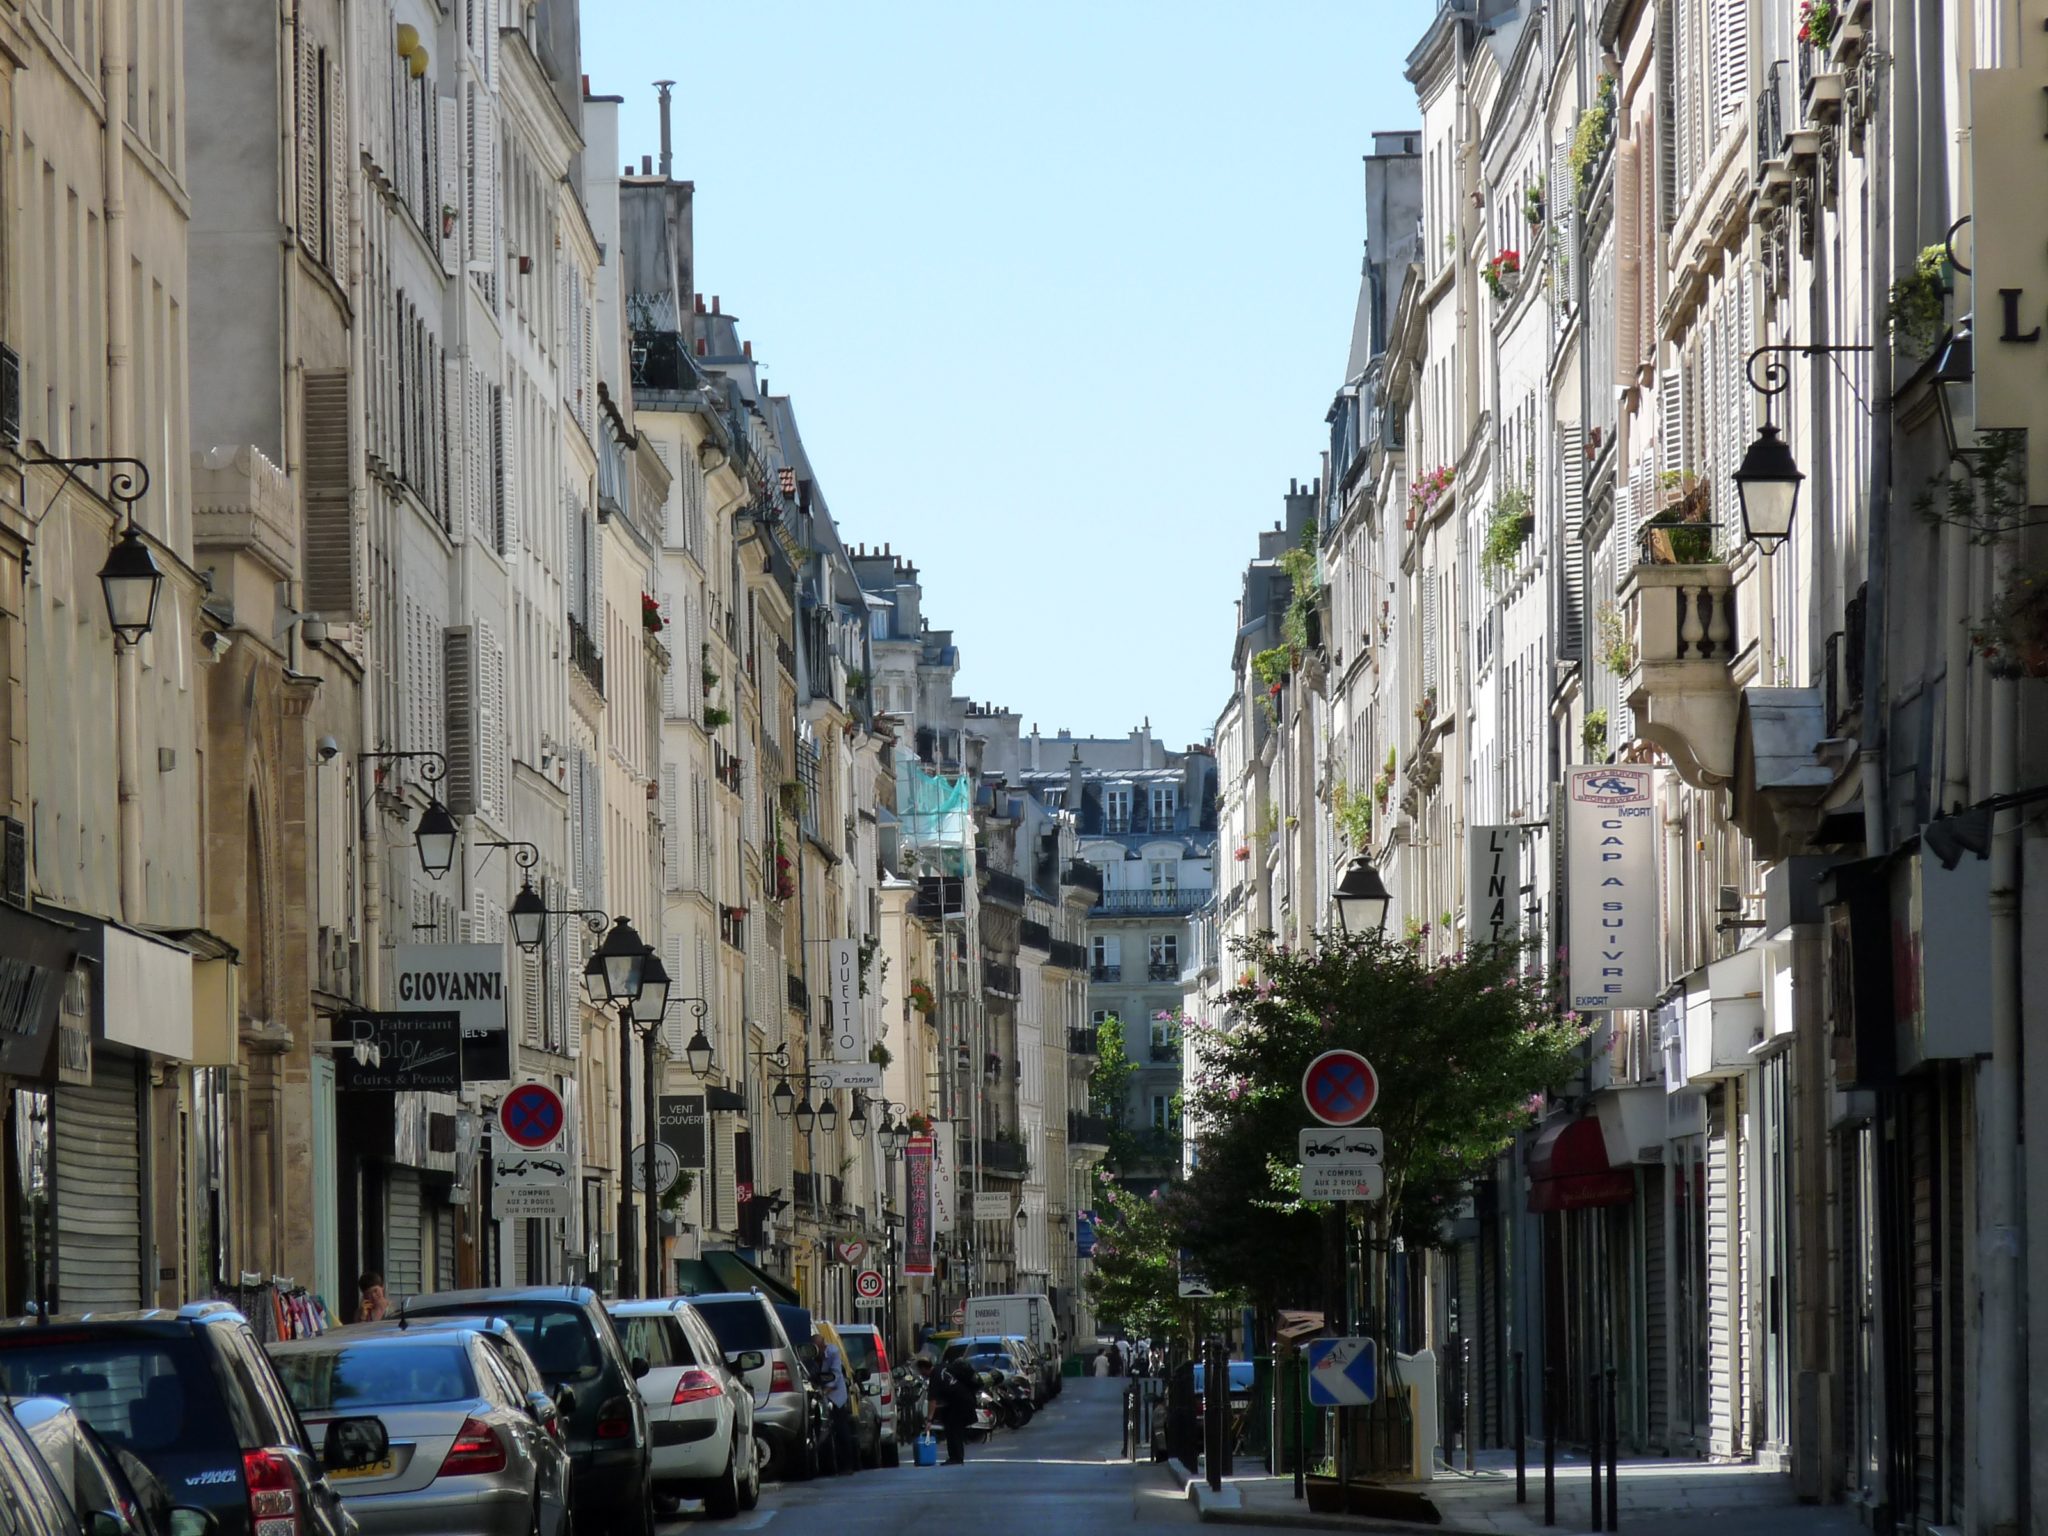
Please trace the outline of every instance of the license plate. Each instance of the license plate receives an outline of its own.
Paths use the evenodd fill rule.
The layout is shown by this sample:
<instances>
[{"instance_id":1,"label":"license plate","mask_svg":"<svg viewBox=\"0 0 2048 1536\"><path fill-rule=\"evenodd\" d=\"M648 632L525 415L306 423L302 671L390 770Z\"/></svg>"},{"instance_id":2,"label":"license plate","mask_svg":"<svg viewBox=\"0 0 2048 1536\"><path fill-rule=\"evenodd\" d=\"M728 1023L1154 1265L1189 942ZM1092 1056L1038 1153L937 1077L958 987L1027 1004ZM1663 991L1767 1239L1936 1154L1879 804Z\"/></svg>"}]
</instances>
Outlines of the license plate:
<instances>
[{"instance_id":1,"label":"license plate","mask_svg":"<svg viewBox=\"0 0 2048 1536\"><path fill-rule=\"evenodd\" d=\"M394 1460L390 1456L375 1462L352 1468L332 1469L327 1474L329 1480L369 1479L392 1476L394 1469Z\"/></svg>"}]
</instances>

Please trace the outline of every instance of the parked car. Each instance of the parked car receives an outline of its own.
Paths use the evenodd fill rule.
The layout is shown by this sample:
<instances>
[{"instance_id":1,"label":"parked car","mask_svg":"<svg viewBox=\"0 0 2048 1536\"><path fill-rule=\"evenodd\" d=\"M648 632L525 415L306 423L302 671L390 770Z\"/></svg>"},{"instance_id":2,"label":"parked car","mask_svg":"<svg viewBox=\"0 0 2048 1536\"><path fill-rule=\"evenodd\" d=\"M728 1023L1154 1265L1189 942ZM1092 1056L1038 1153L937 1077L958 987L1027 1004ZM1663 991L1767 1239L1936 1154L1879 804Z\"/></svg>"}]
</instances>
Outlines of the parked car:
<instances>
[{"instance_id":1,"label":"parked car","mask_svg":"<svg viewBox=\"0 0 2048 1536\"><path fill-rule=\"evenodd\" d=\"M829 1444L829 1426L821 1434L820 1415L806 1370L777 1309L759 1290L695 1295L688 1300L713 1333L728 1364L745 1381L753 1397L755 1432L769 1448L768 1474L779 1480L803 1480L816 1475Z\"/></svg>"},{"instance_id":2,"label":"parked car","mask_svg":"<svg viewBox=\"0 0 2048 1536\"><path fill-rule=\"evenodd\" d=\"M838 1328L854 1382L875 1402L880 1445L878 1457L867 1464L893 1467L899 1465L897 1429L898 1408L895 1382L885 1342L879 1328L871 1324L839 1324Z\"/></svg>"},{"instance_id":3,"label":"parked car","mask_svg":"<svg viewBox=\"0 0 2048 1536\"><path fill-rule=\"evenodd\" d=\"M1003 1369L1012 1373L1022 1373L1029 1378L1034 1408L1042 1405L1046 1398L1042 1373L1028 1343L1019 1336L968 1335L955 1338L946 1344L942 1359L949 1360L963 1354L980 1355L999 1353L1009 1357L1009 1364ZM977 1369L986 1371L992 1367L977 1364Z\"/></svg>"},{"instance_id":4,"label":"parked car","mask_svg":"<svg viewBox=\"0 0 2048 1536\"><path fill-rule=\"evenodd\" d=\"M647 1359L650 1369L639 1383L650 1424L656 1494L702 1499L708 1514L721 1520L757 1506L762 1473L756 1451L753 1392L736 1372L759 1362L759 1350L741 1351L730 1367L717 1337L688 1301L678 1298L612 1302L608 1307L629 1357Z\"/></svg>"},{"instance_id":5,"label":"parked car","mask_svg":"<svg viewBox=\"0 0 2048 1536\"><path fill-rule=\"evenodd\" d=\"M222 1536L265 1536L287 1528L299 1536L358 1536L359 1528L328 1478L380 1461L389 1454L388 1436L376 1418L345 1417L327 1423L317 1456L302 1421L243 1316L225 1303L200 1303L182 1309L0 1320L0 1396L52 1396L69 1403L109 1446L138 1462L162 1483L174 1505L204 1512Z\"/></svg>"},{"instance_id":6,"label":"parked car","mask_svg":"<svg viewBox=\"0 0 2048 1536\"><path fill-rule=\"evenodd\" d=\"M12 1420L24 1431L68 1506L63 1512L48 1507L47 1492L31 1486L34 1458L22 1458L23 1465L13 1466L17 1453L11 1442L0 1450L0 1479L8 1482L3 1497L20 1512L20 1526L8 1528L37 1533L47 1529L98 1536L198 1536L218 1528L209 1516L194 1507L174 1508L163 1485L147 1469L100 1438L71 1406L55 1398L24 1398L10 1405ZM46 1507L40 1512L29 1512L39 1503Z\"/></svg>"},{"instance_id":7,"label":"parked car","mask_svg":"<svg viewBox=\"0 0 2048 1536\"><path fill-rule=\"evenodd\" d=\"M541 1422L483 1334L468 1328L400 1330L343 1328L322 1336L271 1344L268 1353L302 1418L315 1433L337 1414L375 1415L387 1430L388 1456L344 1475L344 1498L367 1536L406 1536L426 1530L458 1536L569 1536L568 1451Z\"/></svg>"},{"instance_id":8,"label":"parked car","mask_svg":"<svg viewBox=\"0 0 2048 1536\"><path fill-rule=\"evenodd\" d=\"M585 1286L552 1285L439 1292L406 1298L397 1309L397 1320L489 1314L509 1321L561 1409L572 1468L573 1504L579 1536L651 1536L654 1520L649 1433L636 1378L645 1373L644 1363L628 1362L598 1294Z\"/></svg>"},{"instance_id":9,"label":"parked car","mask_svg":"<svg viewBox=\"0 0 2048 1536\"><path fill-rule=\"evenodd\" d=\"M1255 1362L1234 1359L1227 1362L1227 1381L1231 1412L1240 1414L1248 1411L1255 1378ZM1197 1397L1197 1414L1205 1411L1206 1394L1205 1385L1206 1369L1203 1363L1193 1365L1193 1387Z\"/></svg>"},{"instance_id":10,"label":"parked car","mask_svg":"<svg viewBox=\"0 0 2048 1536\"><path fill-rule=\"evenodd\" d=\"M567 1427L555 1396L533 1362L510 1319L480 1314L471 1316L415 1317L406 1320L352 1325L359 1334L379 1329L417 1334L432 1329L468 1329L477 1332L512 1377L534 1418L566 1451ZM563 1496L573 1510L573 1472L566 1470Z\"/></svg>"}]
</instances>

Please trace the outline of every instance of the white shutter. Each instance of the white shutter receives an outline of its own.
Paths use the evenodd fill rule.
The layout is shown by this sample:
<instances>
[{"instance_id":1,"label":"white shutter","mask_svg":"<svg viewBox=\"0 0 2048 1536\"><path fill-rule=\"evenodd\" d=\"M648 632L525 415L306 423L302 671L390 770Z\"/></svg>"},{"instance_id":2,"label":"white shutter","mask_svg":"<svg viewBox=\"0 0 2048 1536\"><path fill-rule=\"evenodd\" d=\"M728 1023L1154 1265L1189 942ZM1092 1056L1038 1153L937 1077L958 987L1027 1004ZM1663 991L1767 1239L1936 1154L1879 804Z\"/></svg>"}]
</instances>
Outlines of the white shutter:
<instances>
[{"instance_id":1,"label":"white shutter","mask_svg":"<svg viewBox=\"0 0 2048 1536\"><path fill-rule=\"evenodd\" d=\"M480 800L485 811L502 819L510 813L507 797L507 744L505 726L505 652L489 625L479 625L477 740Z\"/></svg>"},{"instance_id":2,"label":"white shutter","mask_svg":"<svg viewBox=\"0 0 2048 1536\"><path fill-rule=\"evenodd\" d=\"M697 1024L694 1008L688 1005L690 999L707 997L703 987L691 985L692 978L685 964L685 940L681 933L666 933L663 937L662 958L671 978L671 998L673 1003L663 1021L663 1045L672 1058L681 1059ZM707 1017L704 1024L708 1032L710 1022Z\"/></svg>"},{"instance_id":3,"label":"white shutter","mask_svg":"<svg viewBox=\"0 0 2048 1536\"><path fill-rule=\"evenodd\" d=\"M691 784L693 810L692 825L691 889L706 896L714 896L715 888L708 785L699 777L693 777Z\"/></svg>"},{"instance_id":4,"label":"white shutter","mask_svg":"<svg viewBox=\"0 0 2048 1536\"><path fill-rule=\"evenodd\" d=\"M499 552L510 561L517 558L519 542L518 497L519 478L517 473L519 438L514 421L517 391L500 388L494 391L498 431L499 527L502 533Z\"/></svg>"},{"instance_id":5,"label":"white shutter","mask_svg":"<svg viewBox=\"0 0 2048 1536\"><path fill-rule=\"evenodd\" d=\"M1437 591L1437 576L1435 570L1426 570L1420 578L1421 660L1423 689L1425 693L1436 687L1438 678Z\"/></svg>"},{"instance_id":6,"label":"white shutter","mask_svg":"<svg viewBox=\"0 0 2048 1536\"><path fill-rule=\"evenodd\" d=\"M715 1224L721 1231L734 1232L738 1227L735 1134L733 1116L721 1115L713 1118L719 1174L715 1190Z\"/></svg>"},{"instance_id":7,"label":"white shutter","mask_svg":"<svg viewBox=\"0 0 2048 1536\"><path fill-rule=\"evenodd\" d=\"M1638 327L1643 269L1638 167L1640 158L1639 146L1631 139L1619 144L1616 151L1615 208L1616 227L1614 241L1616 262L1615 327L1615 383L1625 389L1633 386L1642 349Z\"/></svg>"},{"instance_id":8,"label":"white shutter","mask_svg":"<svg viewBox=\"0 0 2048 1536\"><path fill-rule=\"evenodd\" d=\"M1684 437L1683 384L1683 368L1667 369L1661 374L1659 382L1660 436L1660 468L1667 473L1677 473L1687 468ZM1638 508L1640 515L1647 516L1654 508Z\"/></svg>"},{"instance_id":9,"label":"white shutter","mask_svg":"<svg viewBox=\"0 0 2048 1536\"><path fill-rule=\"evenodd\" d=\"M477 538L488 543L492 536L488 455L486 395L483 375L472 362L467 369L465 396L467 426L463 441L468 493L466 498L469 523Z\"/></svg>"},{"instance_id":10,"label":"white shutter","mask_svg":"<svg viewBox=\"0 0 2048 1536\"><path fill-rule=\"evenodd\" d=\"M661 674L661 706L664 719L678 719L679 699L679 671L689 664L686 637L678 632L674 596L669 586L664 580L659 589L659 610L663 625L662 634L670 650L671 663Z\"/></svg>"},{"instance_id":11,"label":"white shutter","mask_svg":"<svg viewBox=\"0 0 2048 1536\"><path fill-rule=\"evenodd\" d=\"M501 18L500 13L500 0L485 0L483 5L485 32L482 51L486 79L495 89L499 80Z\"/></svg>"},{"instance_id":12,"label":"white shutter","mask_svg":"<svg viewBox=\"0 0 2048 1536\"><path fill-rule=\"evenodd\" d=\"M355 166L344 89L344 72L331 55L325 72L329 184L324 190L327 203L327 259L329 270L339 285L348 286L349 201L355 177Z\"/></svg>"},{"instance_id":13,"label":"white shutter","mask_svg":"<svg viewBox=\"0 0 2048 1536\"><path fill-rule=\"evenodd\" d=\"M660 770L660 786L663 829L664 889L673 892L683 888L683 830L680 813L679 767L671 763L664 763Z\"/></svg>"},{"instance_id":14,"label":"white shutter","mask_svg":"<svg viewBox=\"0 0 2048 1536\"><path fill-rule=\"evenodd\" d=\"M447 746L448 772L443 792L449 811L458 816L472 815L479 809L483 788L479 768L482 751L482 712L480 708L479 649L476 636L468 627L451 627L443 632L444 671L446 690L442 711L448 738Z\"/></svg>"},{"instance_id":15,"label":"white shutter","mask_svg":"<svg viewBox=\"0 0 2048 1536\"><path fill-rule=\"evenodd\" d=\"M302 34L299 39L296 76L297 106L295 130L297 161L297 233L302 246L318 259L322 204L321 150L319 115L319 50L312 39Z\"/></svg>"},{"instance_id":16,"label":"white shutter","mask_svg":"<svg viewBox=\"0 0 2048 1536\"><path fill-rule=\"evenodd\" d=\"M468 149L471 169L469 183L472 193L471 221L467 236L467 254L471 269L494 275L496 267L497 212L496 203L497 172L493 108L490 97L471 86L470 113L472 137Z\"/></svg>"},{"instance_id":17,"label":"white shutter","mask_svg":"<svg viewBox=\"0 0 2048 1536\"><path fill-rule=\"evenodd\" d=\"M585 785L578 758L569 762L568 783L570 849L569 864L572 884L578 905L594 905L593 894L583 886L583 872L585 868L584 838L586 829L584 806Z\"/></svg>"},{"instance_id":18,"label":"white shutter","mask_svg":"<svg viewBox=\"0 0 2048 1536\"><path fill-rule=\"evenodd\" d=\"M1659 205L1657 213L1660 232L1668 233L1674 226L1679 199L1677 76L1679 71L1673 0L1664 0L1658 12L1655 39L1658 73L1658 115L1656 135Z\"/></svg>"},{"instance_id":19,"label":"white shutter","mask_svg":"<svg viewBox=\"0 0 2048 1536\"><path fill-rule=\"evenodd\" d=\"M436 243L444 275L455 276L460 270L461 254L467 235L463 220L461 113L457 99L452 96L435 96L437 123L438 205L433 211L432 227L437 233ZM451 229L447 214L451 209L457 214Z\"/></svg>"},{"instance_id":20,"label":"white shutter","mask_svg":"<svg viewBox=\"0 0 2048 1536\"><path fill-rule=\"evenodd\" d=\"M1714 82L1715 88L1715 118L1722 128L1743 113L1749 96L1749 0L1715 0L1713 19L1715 34Z\"/></svg>"},{"instance_id":21,"label":"white shutter","mask_svg":"<svg viewBox=\"0 0 2048 1536\"><path fill-rule=\"evenodd\" d=\"M711 943L708 937L701 934L696 937L695 953L697 987L700 995L715 1003L717 998L715 969L712 954Z\"/></svg>"},{"instance_id":22,"label":"white shutter","mask_svg":"<svg viewBox=\"0 0 2048 1536\"><path fill-rule=\"evenodd\" d=\"M444 420L443 447L449 467L446 513L448 534L453 542L460 543L467 537L470 522L466 505L472 474L467 451L465 369L461 358L450 353L443 358L444 387L441 401Z\"/></svg>"},{"instance_id":23,"label":"white shutter","mask_svg":"<svg viewBox=\"0 0 2048 1536\"><path fill-rule=\"evenodd\" d=\"M1554 146L1551 163L1549 208L1556 237L1550 244L1556 267L1555 306L1561 314L1572 306L1571 272L1573 216L1576 209L1576 194L1567 145Z\"/></svg>"}]
</instances>

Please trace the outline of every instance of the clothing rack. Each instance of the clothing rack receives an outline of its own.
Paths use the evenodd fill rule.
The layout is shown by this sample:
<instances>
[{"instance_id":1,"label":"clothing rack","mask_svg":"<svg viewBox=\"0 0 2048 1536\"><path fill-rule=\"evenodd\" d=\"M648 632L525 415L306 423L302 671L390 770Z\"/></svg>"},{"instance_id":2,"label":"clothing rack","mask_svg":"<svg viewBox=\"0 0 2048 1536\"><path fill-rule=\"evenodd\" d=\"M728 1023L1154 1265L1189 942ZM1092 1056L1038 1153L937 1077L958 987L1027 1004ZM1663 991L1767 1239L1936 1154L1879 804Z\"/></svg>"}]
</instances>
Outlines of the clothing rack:
<instances>
[{"instance_id":1,"label":"clothing rack","mask_svg":"<svg viewBox=\"0 0 2048 1536\"><path fill-rule=\"evenodd\" d=\"M236 1306L247 1318L258 1341L264 1343L317 1336L336 1325L325 1299L298 1285L292 1277L244 1271L235 1285L219 1287L215 1298Z\"/></svg>"}]
</instances>

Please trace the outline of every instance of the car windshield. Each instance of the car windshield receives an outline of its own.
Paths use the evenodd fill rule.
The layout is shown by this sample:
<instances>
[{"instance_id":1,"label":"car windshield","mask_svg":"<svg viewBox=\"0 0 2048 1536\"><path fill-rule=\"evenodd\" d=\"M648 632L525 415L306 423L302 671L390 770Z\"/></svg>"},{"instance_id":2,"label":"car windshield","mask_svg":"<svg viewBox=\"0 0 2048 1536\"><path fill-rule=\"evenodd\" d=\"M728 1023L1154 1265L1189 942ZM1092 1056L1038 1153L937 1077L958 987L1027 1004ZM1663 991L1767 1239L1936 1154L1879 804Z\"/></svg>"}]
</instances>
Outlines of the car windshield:
<instances>
[{"instance_id":1,"label":"car windshield","mask_svg":"<svg viewBox=\"0 0 2048 1536\"><path fill-rule=\"evenodd\" d=\"M741 1300L693 1303L716 1337L722 1349L729 1355L751 1350L769 1351L781 1347L770 1321L771 1316L765 1304L757 1300Z\"/></svg>"},{"instance_id":2,"label":"car windshield","mask_svg":"<svg viewBox=\"0 0 2048 1536\"><path fill-rule=\"evenodd\" d=\"M373 1406L388 1407L457 1401L477 1395L467 1351L457 1341L423 1339L417 1342L344 1345L332 1348L294 1349L273 1354L272 1361L292 1400L302 1413L313 1414Z\"/></svg>"},{"instance_id":3,"label":"car windshield","mask_svg":"<svg viewBox=\"0 0 2048 1536\"><path fill-rule=\"evenodd\" d=\"M591 1323L579 1307L563 1303L506 1301L490 1303L489 1315L509 1322L543 1379L552 1387L567 1381L592 1379L602 1373L602 1360ZM428 1310L409 1304L408 1312ZM474 1313L478 1308L473 1304L465 1310Z\"/></svg>"},{"instance_id":4,"label":"car windshield","mask_svg":"<svg viewBox=\"0 0 2048 1536\"><path fill-rule=\"evenodd\" d=\"M50 1396L69 1402L109 1443L140 1456L210 1454L233 1442L235 1432L221 1403L209 1362L197 1341L165 1341L102 1333L84 1335L37 1331L0 1335L0 1391L11 1397Z\"/></svg>"},{"instance_id":5,"label":"car windshield","mask_svg":"<svg viewBox=\"0 0 2048 1536\"><path fill-rule=\"evenodd\" d=\"M842 1334L844 1349L850 1370L857 1372L864 1369L873 1372L880 1372L880 1359L874 1334L851 1331Z\"/></svg>"},{"instance_id":6,"label":"car windshield","mask_svg":"<svg viewBox=\"0 0 2048 1536\"><path fill-rule=\"evenodd\" d=\"M970 1364L976 1369L983 1372L994 1371L1015 1372L1018 1368L1015 1357L1007 1353L975 1352L967 1356Z\"/></svg>"}]
</instances>

